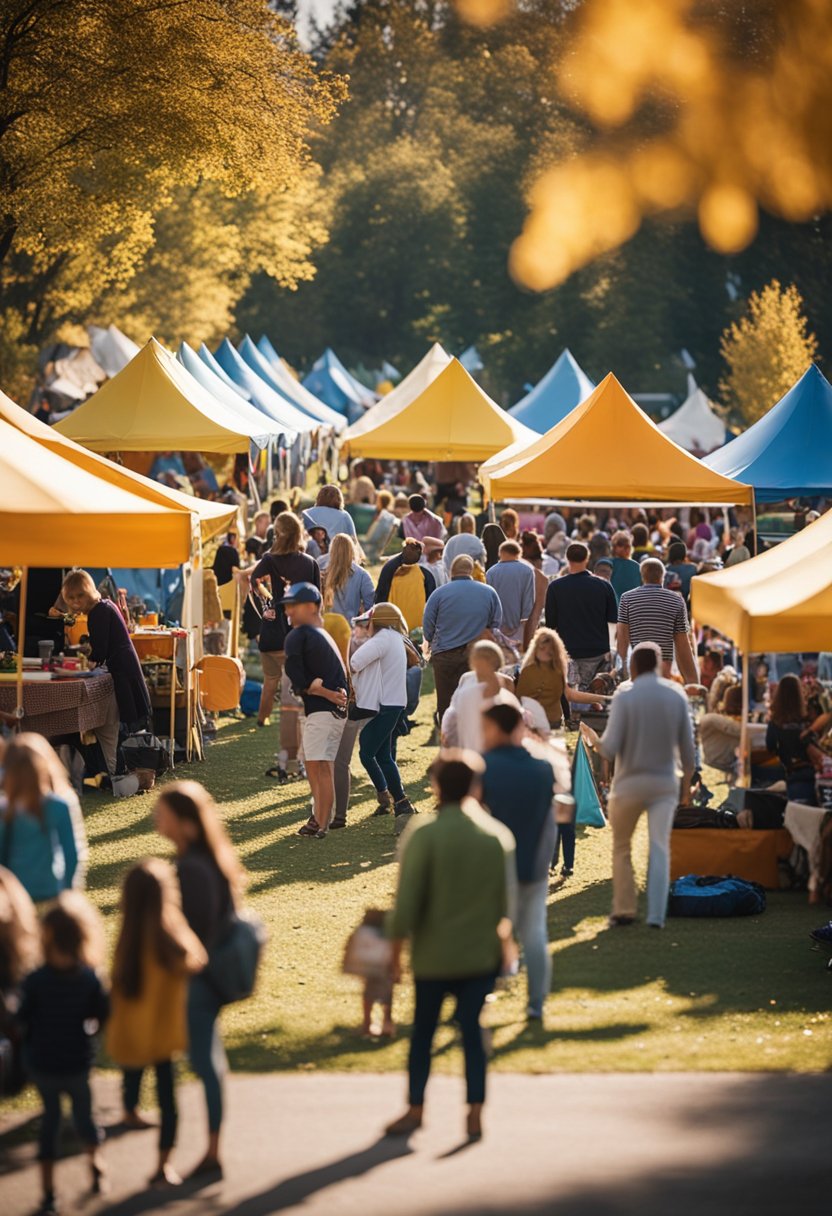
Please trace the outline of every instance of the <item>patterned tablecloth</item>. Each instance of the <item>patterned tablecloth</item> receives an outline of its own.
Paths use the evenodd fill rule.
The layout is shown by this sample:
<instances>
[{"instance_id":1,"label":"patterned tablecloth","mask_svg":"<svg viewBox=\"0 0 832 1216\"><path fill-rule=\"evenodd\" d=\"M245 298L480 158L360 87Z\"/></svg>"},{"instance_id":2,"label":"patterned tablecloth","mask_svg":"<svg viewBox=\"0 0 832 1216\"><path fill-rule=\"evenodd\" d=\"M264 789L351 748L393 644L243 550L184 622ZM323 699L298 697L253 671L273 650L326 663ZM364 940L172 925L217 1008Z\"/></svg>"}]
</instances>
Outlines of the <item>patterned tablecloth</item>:
<instances>
[{"instance_id":1,"label":"patterned tablecloth","mask_svg":"<svg viewBox=\"0 0 832 1216\"><path fill-rule=\"evenodd\" d=\"M46 682L24 682L23 696L24 716L21 728L39 733L49 738L60 735L93 731L108 721L113 695L113 682L110 675L104 672L91 678L58 680ZM0 710L10 713L14 711L16 704L16 686L5 682L0 688Z\"/></svg>"}]
</instances>

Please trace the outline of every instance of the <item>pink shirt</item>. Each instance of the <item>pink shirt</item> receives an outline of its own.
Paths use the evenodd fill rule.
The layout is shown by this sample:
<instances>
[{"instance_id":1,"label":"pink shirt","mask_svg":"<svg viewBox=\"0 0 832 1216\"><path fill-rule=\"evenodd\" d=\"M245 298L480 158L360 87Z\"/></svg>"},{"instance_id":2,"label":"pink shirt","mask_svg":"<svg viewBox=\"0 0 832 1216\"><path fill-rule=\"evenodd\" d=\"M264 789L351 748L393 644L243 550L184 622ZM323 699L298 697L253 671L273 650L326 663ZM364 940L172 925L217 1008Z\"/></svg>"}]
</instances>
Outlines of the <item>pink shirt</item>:
<instances>
[{"instance_id":1,"label":"pink shirt","mask_svg":"<svg viewBox=\"0 0 832 1216\"><path fill-rule=\"evenodd\" d=\"M442 539L444 528L442 520L432 512L425 510L424 512L418 513L411 512L402 519L404 537L423 540L427 537Z\"/></svg>"}]
</instances>

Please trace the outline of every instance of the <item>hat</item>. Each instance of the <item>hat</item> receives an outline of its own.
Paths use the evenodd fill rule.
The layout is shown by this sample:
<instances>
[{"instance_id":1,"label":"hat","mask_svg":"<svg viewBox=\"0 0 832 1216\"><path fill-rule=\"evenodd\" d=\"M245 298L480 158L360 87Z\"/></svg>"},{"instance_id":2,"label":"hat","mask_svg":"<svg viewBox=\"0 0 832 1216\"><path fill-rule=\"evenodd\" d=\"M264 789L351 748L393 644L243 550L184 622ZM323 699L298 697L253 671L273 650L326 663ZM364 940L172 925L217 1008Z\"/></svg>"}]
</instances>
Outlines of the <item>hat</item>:
<instances>
[{"instance_id":1,"label":"hat","mask_svg":"<svg viewBox=\"0 0 832 1216\"><path fill-rule=\"evenodd\" d=\"M612 570L614 567L613 559L609 557L603 556L597 559L595 563L596 570L599 565L609 566Z\"/></svg>"},{"instance_id":2,"label":"hat","mask_svg":"<svg viewBox=\"0 0 832 1216\"><path fill-rule=\"evenodd\" d=\"M278 602L284 605L311 603L320 604L322 600L321 593L315 585L308 582L299 582L291 585L287 588L283 596Z\"/></svg>"},{"instance_id":3,"label":"hat","mask_svg":"<svg viewBox=\"0 0 832 1216\"><path fill-rule=\"evenodd\" d=\"M408 634L407 624L401 612L397 606L389 602L379 602L362 615L352 619L352 624L367 624L371 622L380 626L393 628L406 635Z\"/></svg>"},{"instance_id":4,"label":"hat","mask_svg":"<svg viewBox=\"0 0 832 1216\"><path fill-rule=\"evenodd\" d=\"M425 554L438 551L441 552L444 550L444 543L441 539L433 537L425 537L422 542Z\"/></svg>"}]
</instances>

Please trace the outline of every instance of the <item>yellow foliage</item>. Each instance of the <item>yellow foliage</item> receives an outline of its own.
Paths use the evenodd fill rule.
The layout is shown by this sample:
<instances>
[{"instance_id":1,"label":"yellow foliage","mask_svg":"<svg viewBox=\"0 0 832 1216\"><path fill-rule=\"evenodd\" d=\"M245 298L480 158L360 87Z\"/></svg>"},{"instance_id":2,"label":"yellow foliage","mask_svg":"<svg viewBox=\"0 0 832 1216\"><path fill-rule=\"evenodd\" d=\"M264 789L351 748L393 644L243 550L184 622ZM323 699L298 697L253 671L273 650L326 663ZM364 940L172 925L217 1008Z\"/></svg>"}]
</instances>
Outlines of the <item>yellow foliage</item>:
<instances>
[{"instance_id":1,"label":"yellow foliage","mask_svg":"<svg viewBox=\"0 0 832 1216\"><path fill-rule=\"evenodd\" d=\"M556 71L561 95L590 118L599 133L594 146L544 172L530 194L530 216L512 251L511 271L521 283L542 290L564 281L571 272L630 238L645 216L682 209L696 211L703 236L718 251L729 253L744 249L757 232L758 206L789 221L804 221L827 209L832 201L832 0L773 0L765 5L727 5L699 0L584 0L572 13L568 49ZM484 22L492 0L456 0L463 16L472 8L478 23ZM648 104L654 119L647 127L636 123Z\"/></svg>"},{"instance_id":2,"label":"yellow foliage","mask_svg":"<svg viewBox=\"0 0 832 1216\"><path fill-rule=\"evenodd\" d=\"M807 321L802 311L802 299L794 284L783 289L776 279L749 298L747 315L727 328L721 340L721 352L729 371L720 386L727 401L738 410L746 424L753 423L775 404L806 370L816 356L817 342L814 334L807 331Z\"/></svg>"},{"instance_id":3,"label":"yellow foliage","mask_svg":"<svg viewBox=\"0 0 832 1216\"><path fill-rule=\"evenodd\" d=\"M0 305L17 309L29 341L41 339L67 318L86 318L108 293L124 289L152 250L158 231L185 192L208 185L218 199L239 199L242 210L253 196L270 202L293 190L309 161L307 138L311 125L329 120L345 90L343 81L320 71L299 46L293 27L263 0L179 0L174 5L130 0L5 0L0 11L0 150ZM260 261L275 259L290 281L316 238L291 233L298 246L287 258L265 252ZM160 277L176 274L175 250L161 255ZM221 245L211 253L229 260ZM261 237L275 251L276 239Z\"/></svg>"}]
</instances>

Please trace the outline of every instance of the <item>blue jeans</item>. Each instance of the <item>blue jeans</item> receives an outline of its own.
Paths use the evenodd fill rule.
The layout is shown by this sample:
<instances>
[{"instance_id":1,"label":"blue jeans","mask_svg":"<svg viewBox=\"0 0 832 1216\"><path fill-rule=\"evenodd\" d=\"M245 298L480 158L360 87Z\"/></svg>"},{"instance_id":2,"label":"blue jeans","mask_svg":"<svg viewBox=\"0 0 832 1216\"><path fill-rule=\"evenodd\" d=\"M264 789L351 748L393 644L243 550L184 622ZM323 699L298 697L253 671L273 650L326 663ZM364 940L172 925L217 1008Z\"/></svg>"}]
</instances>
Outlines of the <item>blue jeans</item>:
<instances>
[{"instance_id":1,"label":"blue jeans","mask_svg":"<svg viewBox=\"0 0 832 1216\"><path fill-rule=\"evenodd\" d=\"M366 721L359 737L359 757L377 792L381 793L389 789L394 801L399 801L405 797L398 766L393 758L391 747L393 735L404 707L381 706L376 716Z\"/></svg>"},{"instance_id":2,"label":"blue jeans","mask_svg":"<svg viewBox=\"0 0 832 1216\"><path fill-rule=\"evenodd\" d=\"M174 1146L178 1120L176 1103L174 1063L170 1060L154 1064L157 1100L160 1112L159 1147L160 1151L168 1151ZM123 1100L125 1111L129 1113L135 1112L139 1102L140 1089L144 1068L124 1069L123 1078Z\"/></svg>"},{"instance_id":3,"label":"blue jeans","mask_svg":"<svg viewBox=\"0 0 832 1216\"><path fill-rule=\"evenodd\" d=\"M547 910L548 879L536 882L518 884L518 896L516 924L516 935L522 947L527 972L528 992L528 1013L541 1017L545 1000L550 990L551 980L551 960L548 947Z\"/></svg>"},{"instance_id":4,"label":"blue jeans","mask_svg":"<svg viewBox=\"0 0 832 1216\"><path fill-rule=\"evenodd\" d=\"M190 981L188 995L187 1017L189 1040L189 1054L192 1068L203 1084L207 1107L209 1131L213 1133L220 1131L223 1114L223 1081L228 1066L217 1023L221 1006L218 996L207 980L200 975L196 975Z\"/></svg>"},{"instance_id":5,"label":"blue jeans","mask_svg":"<svg viewBox=\"0 0 832 1216\"><path fill-rule=\"evenodd\" d=\"M407 703L405 707L405 714L408 718L412 717L418 707L421 691L423 672L421 666L415 666L408 669L406 675L406 683Z\"/></svg>"},{"instance_id":6,"label":"blue jeans","mask_svg":"<svg viewBox=\"0 0 832 1216\"><path fill-rule=\"evenodd\" d=\"M465 1061L467 1100L469 1104L485 1102L486 1058L479 1019L486 996L493 990L495 976L478 976L461 979L416 979L414 1021L409 1054L409 1101L411 1105L422 1105L431 1066L431 1048L445 995L450 994L456 998L455 1020L459 1023L462 1036Z\"/></svg>"},{"instance_id":7,"label":"blue jeans","mask_svg":"<svg viewBox=\"0 0 832 1216\"><path fill-rule=\"evenodd\" d=\"M35 1070L30 1073L30 1079L37 1089L44 1107L40 1130L38 1160L43 1161L54 1161L58 1158L61 1120L61 1094L67 1094L72 1104L72 1117L79 1140L88 1148L97 1147L103 1140L103 1133L93 1119L89 1071L71 1074L43 1074Z\"/></svg>"}]
</instances>

